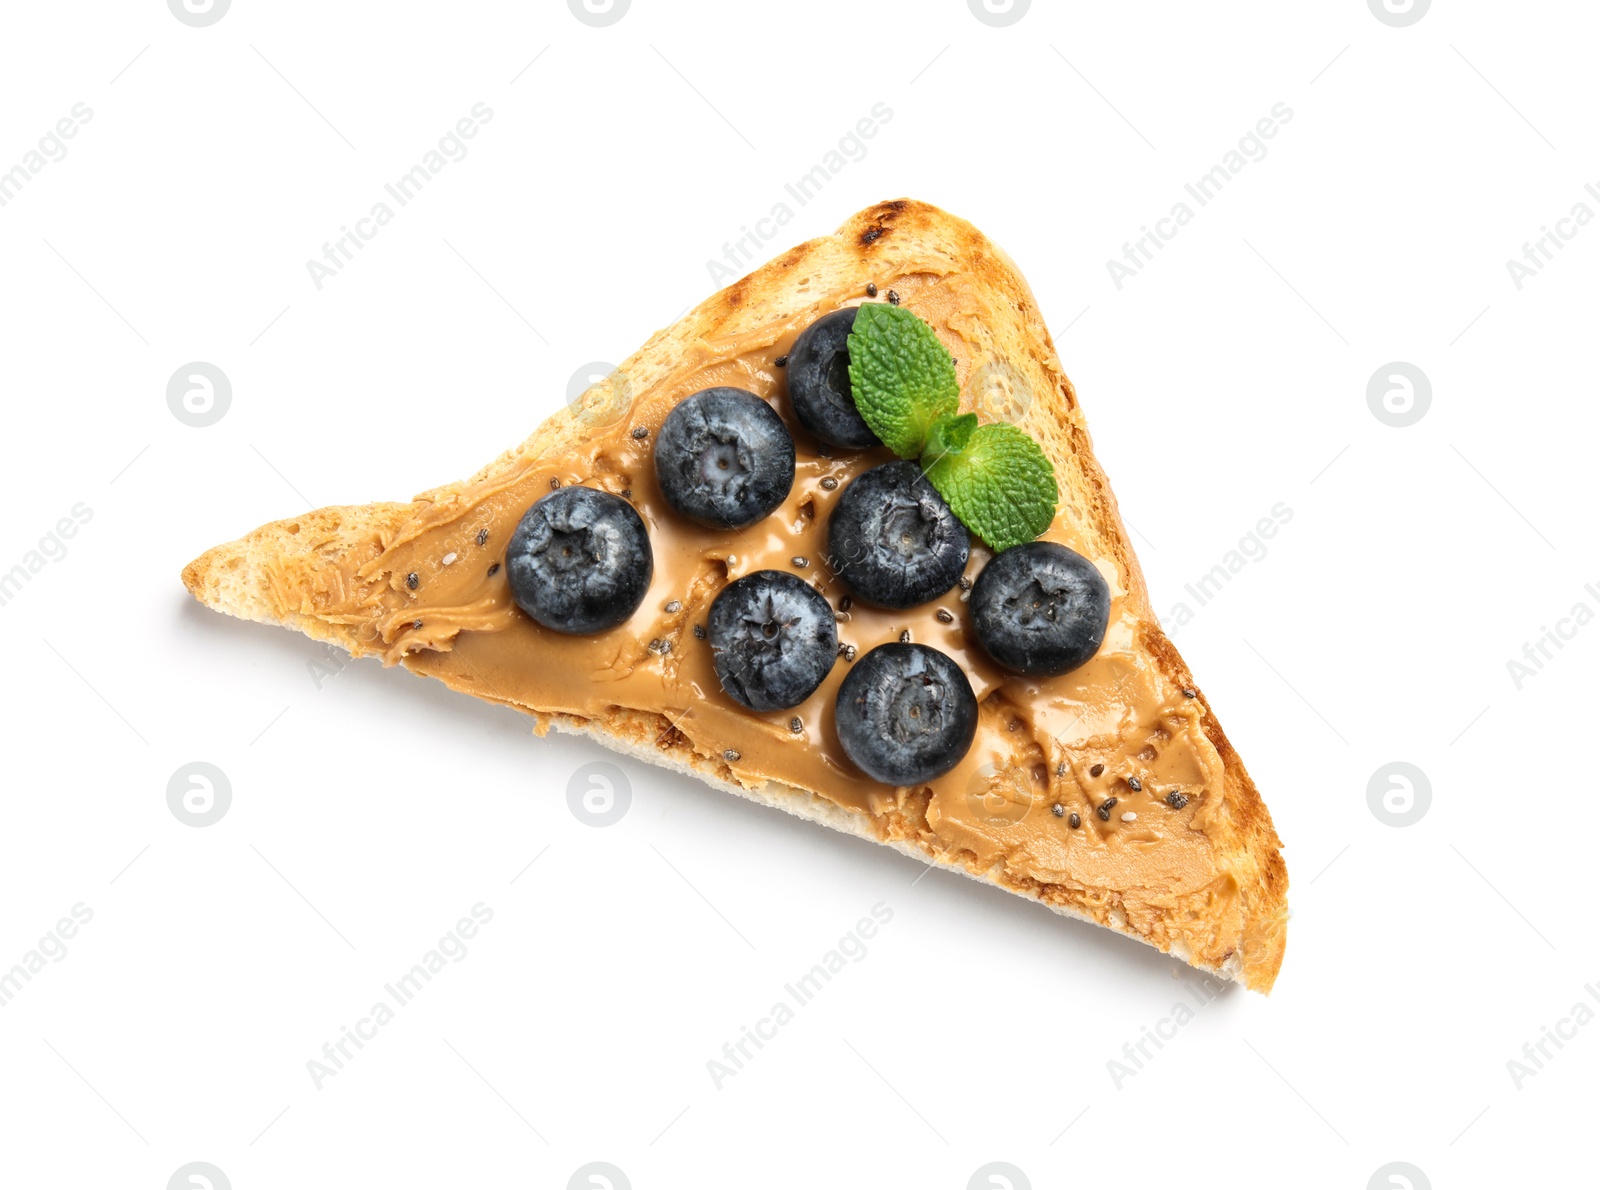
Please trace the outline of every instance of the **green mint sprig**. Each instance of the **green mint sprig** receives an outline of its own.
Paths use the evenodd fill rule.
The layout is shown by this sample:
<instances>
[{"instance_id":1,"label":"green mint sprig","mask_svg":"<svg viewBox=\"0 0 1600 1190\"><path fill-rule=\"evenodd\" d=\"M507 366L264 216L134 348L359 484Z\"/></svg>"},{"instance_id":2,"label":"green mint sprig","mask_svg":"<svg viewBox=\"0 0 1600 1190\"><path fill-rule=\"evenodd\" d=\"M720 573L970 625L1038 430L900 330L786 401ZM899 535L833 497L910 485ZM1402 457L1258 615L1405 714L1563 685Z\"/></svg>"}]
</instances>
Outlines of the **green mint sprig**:
<instances>
[{"instance_id":1,"label":"green mint sprig","mask_svg":"<svg viewBox=\"0 0 1600 1190\"><path fill-rule=\"evenodd\" d=\"M860 306L848 342L852 394L862 417L882 442L902 458L919 460L925 475L965 526L996 552L1036 539L1051 524L1060 497L1052 464L1036 442L1024 431L1008 423L979 424L976 414L958 414L959 392L953 359L930 325L905 307L876 303Z\"/></svg>"}]
</instances>

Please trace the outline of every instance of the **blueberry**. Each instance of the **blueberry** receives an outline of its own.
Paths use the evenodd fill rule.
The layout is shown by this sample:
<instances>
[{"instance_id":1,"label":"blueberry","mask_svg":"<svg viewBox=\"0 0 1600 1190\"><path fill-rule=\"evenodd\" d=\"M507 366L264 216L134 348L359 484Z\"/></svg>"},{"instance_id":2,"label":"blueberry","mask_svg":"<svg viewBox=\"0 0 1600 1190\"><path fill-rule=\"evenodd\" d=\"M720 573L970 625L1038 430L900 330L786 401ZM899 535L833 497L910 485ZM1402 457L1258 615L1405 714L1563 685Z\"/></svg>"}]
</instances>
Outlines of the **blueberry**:
<instances>
[{"instance_id":1,"label":"blueberry","mask_svg":"<svg viewBox=\"0 0 1600 1190\"><path fill-rule=\"evenodd\" d=\"M763 569L729 584L710 605L707 628L715 666L724 691L737 702L758 712L796 706L811 695L835 664L838 645L836 624L831 606L809 583L787 572Z\"/></svg>"},{"instance_id":2,"label":"blueberry","mask_svg":"<svg viewBox=\"0 0 1600 1190\"><path fill-rule=\"evenodd\" d=\"M743 528L765 517L781 504L792 488L796 453L789 431L772 407L751 392L729 387L714 387L697 392L681 401L664 419L653 448L657 479L667 503L682 515L711 528Z\"/></svg>"},{"instance_id":3,"label":"blueberry","mask_svg":"<svg viewBox=\"0 0 1600 1190\"><path fill-rule=\"evenodd\" d=\"M630 503L608 493L581 486L559 488L538 500L525 514L510 538L506 558L507 574L515 601L530 617L547 628L567 634L588 634L613 627L627 620L642 602L653 575L653 555L646 527Z\"/></svg>"},{"instance_id":4,"label":"blueberry","mask_svg":"<svg viewBox=\"0 0 1600 1190\"><path fill-rule=\"evenodd\" d=\"M965 756L973 741L977 720L977 703L970 683L958 664L945 654L926 645L893 643L876 647L855 663L839 689L835 711L836 732L847 755L867 776L893 786L924 783L952 768Z\"/></svg>"},{"instance_id":5,"label":"blueberry","mask_svg":"<svg viewBox=\"0 0 1600 1190\"><path fill-rule=\"evenodd\" d=\"M969 558L969 534L913 461L896 461L871 469L854 479L840 496L829 518L829 564L861 599L885 608L904 609L923 604L949 590L959 580Z\"/></svg>"},{"instance_id":6,"label":"blueberry","mask_svg":"<svg viewBox=\"0 0 1600 1190\"><path fill-rule=\"evenodd\" d=\"M832 312L816 320L797 338L789 354L786 373L791 404L802 426L824 442L841 447L858 448L879 445L880 441L861 416L854 401L848 370L850 359L846 343L858 311L853 306Z\"/></svg>"},{"instance_id":7,"label":"blueberry","mask_svg":"<svg viewBox=\"0 0 1600 1190\"><path fill-rule=\"evenodd\" d=\"M1057 676L1081 666L1098 652L1108 625L1111 598L1108 585L1098 569L1083 556L1057 543L1037 541L1009 548L992 559L975 580L969 603L971 621L980 644L997 663L1020 674Z\"/></svg>"}]
</instances>

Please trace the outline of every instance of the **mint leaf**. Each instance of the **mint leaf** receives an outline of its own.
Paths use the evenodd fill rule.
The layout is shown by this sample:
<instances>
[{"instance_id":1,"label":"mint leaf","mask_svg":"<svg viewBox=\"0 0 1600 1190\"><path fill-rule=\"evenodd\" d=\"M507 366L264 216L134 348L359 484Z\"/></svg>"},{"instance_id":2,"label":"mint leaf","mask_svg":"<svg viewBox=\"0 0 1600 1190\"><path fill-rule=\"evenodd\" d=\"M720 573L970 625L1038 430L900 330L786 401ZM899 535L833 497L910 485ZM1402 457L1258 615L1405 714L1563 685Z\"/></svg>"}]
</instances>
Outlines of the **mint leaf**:
<instances>
[{"instance_id":1,"label":"mint leaf","mask_svg":"<svg viewBox=\"0 0 1600 1190\"><path fill-rule=\"evenodd\" d=\"M925 465L935 461L949 453L959 452L965 448L978 424L977 415L972 413L962 414L943 414L930 425L926 442L922 450L922 458Z\"/></svg>"},{"instance_id":2,"label":"mint leaf","mask_svg":"<svg viewBox=\"0 0 1600 1190\"><path fill-rule=\"evenodd\" d=\"M1059 497L1053 466L1035 441L1023 431L1005 422L977 426L960 448L922 456L927 477L964 525L996 552L1036 539L1052 523ZM947 443L952 439L946 424L939 428Z\"/></svg>"},{"instance_id":3,"label":"mint leaf","mask_svg":"<svg viewBox=\"0 0 1600 1190\"><path fill-rule=\"evenodd\" d=\"M880 303L861 304L847 342L850 359L849 373L855 404L869 427L898 456L913 460L921 455L930 427L941 415L954 414L959 406L959 391L953 359L929 324L906 308Z\"/></svg>"}]
</instances>

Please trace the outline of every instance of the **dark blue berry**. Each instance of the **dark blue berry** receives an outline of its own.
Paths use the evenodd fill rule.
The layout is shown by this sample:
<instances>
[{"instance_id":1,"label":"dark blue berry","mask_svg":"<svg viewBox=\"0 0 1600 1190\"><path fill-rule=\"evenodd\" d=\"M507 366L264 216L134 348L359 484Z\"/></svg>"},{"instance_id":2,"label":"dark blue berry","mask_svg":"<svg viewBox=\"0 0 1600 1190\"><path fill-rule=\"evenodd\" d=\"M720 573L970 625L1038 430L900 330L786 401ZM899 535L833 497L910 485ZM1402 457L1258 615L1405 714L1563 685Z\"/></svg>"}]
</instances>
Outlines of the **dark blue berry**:
<instances>
[{"instance_id":1,"label":"dark blue berry","mask_svg":"<svg viewBox=\"0 0 1600 1190\"><path fill-rule=\"evenodd\" d=\"M854 479L837 500L829 521L829 563L859 598L887 609L905 609L925 603L948 591L960 577L969 558L969 534L913 461L897 461L871 469Z\"/></svg>"},{"instance_id":2,"label":"dark blue berry","mask_svg":"<svg viewBox=\"0 0 1600 1190\"><path fill-rule=\"evenodd\" d=\"M627 620L641 603L653 575L653 555L646 527L632 505L614 495L582 486L561 487L540 499L527 511L509 540L506 558L508 580L517 605L542 626L567 634L588 634L613 627Z\"/></svg>"},{"instance_id":3,"label":"dark blue berry","mask_svg":"<svg viewBox=\"0 0 1600 1190\"><path fill-rule=\"evenodd\" d=\"M763 569L729 584L712 603L706 624L715 667L724 691L737 702L758 712L796 706L811 695L831 670L837 655L837 630L832 607L809 583L787 572Z\"/></svg>"},{"instance_id":4,"label":"dark blue berry","mask_svg":"<svg viewBox=\"0 0 1600 1190\"><path fill-rule=\"evenodd\" d=\"M780 505L792 488L795 462L794 443L787 428L772 407L751 392L729 387L715 387L698 392L682 400L664 419L653 450L658 483L668 504L682 515L711 528L742 528L762 519Z\"/></svg>"},{"instance_id":5,"label":"dark blue berry","mask_svg":"<svg viewBox=\"0 0 1600 1190\"><path fill-rule=\"evenodd\" d=\"M968 605L975 635L987 653L999 664L1018 673L1032 675L1060 675L1081 666L1098 652L1108 626L1111 598L1108 585L1099 570L1084 557L1062 545L1042 540L1010 548L993 558L976 578Z\"/></svg>"},{"instance_id":6,"label":"dark blue berry","mask_svg":"<svg viewBox=\"0 0 1600 1190\"><path fill-rule=\"evenodd\" d=\"M851 449L880 445L877 435L867 426L854 401L848 369L850 361L847 343L858 310L854 306L832 312L816 320L797 338L789 354L786 374L791 404L800 423L816 437L830 444Z\"/></svg>"},{"instance_id":7,"label":"dark blue berry","mask_svg":"<svg viewBox=\"0 0 1600 1190\"><path fill-rule=\"evenodd\" d=\"M961 667L946 654L924 645L894 643L878 646L856 662L840 686L835 708L836 733L847 755L867 776L890 785L915 785L951 770L966 754L974 740L978 711L975 695Z\"/></svg>"}]
</instances>

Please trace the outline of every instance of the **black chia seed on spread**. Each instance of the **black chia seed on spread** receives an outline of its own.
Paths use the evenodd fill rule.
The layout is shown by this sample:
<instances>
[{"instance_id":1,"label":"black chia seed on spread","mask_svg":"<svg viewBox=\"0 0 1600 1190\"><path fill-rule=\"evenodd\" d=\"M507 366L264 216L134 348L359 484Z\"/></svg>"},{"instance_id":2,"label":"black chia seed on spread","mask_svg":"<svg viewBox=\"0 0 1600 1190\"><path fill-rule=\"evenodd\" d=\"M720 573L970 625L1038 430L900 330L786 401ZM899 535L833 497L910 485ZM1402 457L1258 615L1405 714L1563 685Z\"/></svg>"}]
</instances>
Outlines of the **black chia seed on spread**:
<instances>
[{"instance_id":1,"label":"black chia seed on spread","mask_svg":"<svg viewBox=\"0 0 1600 1190\"><path fill-rule=\"evenodd\" d=\"M900 633L899 638L900 643L911 643L911 633L909 629L905 629Z\"/></svg>"},{"instance_id":2,"label":"black chia seed on spread","mask_svg":"<svg viewBox=\"0 0 1600 1190\"><path fill-rule=\"evenodd\" d=\"M788 360L788 355L783 355L776 358L773 365L780 368L786 367Z\"/></svg>"},{"instance_id":3,"label":"black chia seed on spread","mask_svg":"<svg viewBox=\"0 0 1600 1190\"><path fill-rule=\"evenodd\" d=\"M1166 803L1175 810L1184 808L1188 802L1188 796L1177 790L1170 791L1165 799Z\"/></svg>"},{"instance_id":4,"label":"black chia seed on spread","mask_svg":"<svg viewBox=\"0 0 1600 1190\"><path fill-rule=\"evenodd\" d=\"M1142 782L1136 777L1130 777L1126 779L1129 787L1134 792L1138 792L1142 791Z\"/></svg>"},{"instance_id":5,"label":"black chia seed on spread","mask_svg":"<svg viewBox=\"0 0 1600 1190\"><path fill-rule=\"evenodd\" d=\"M797 716L790 719L789 725L791 732L798 734L803 730L803 722L801 718Z\"/></svg>"},{"instance_id":6,"label":"black chia seed on spread","mask_svg":"<svg viewBox=\"0 0 1600 1190\"><path fill-rule=\"evenodd\" d=\"M682 601L675 599L668 602L664 607L664 611L669 614L674 614L682 610Z\"/></svg>"},{"instance_id":7,"label":"black chia seed on spread","mask_svg":"<svg viewBox=\"0 0 1600 1190\"><path fill-rule=\"evenodd\" d=\"M489 530L486 528L480 530L476 539L478 545L483 546L487 542L489 535Z\"/></svg>"},{"instance_id":8,"label":"black chia seed on spread","mask_svg":"<svg viewBox=\"0 0 1600 1190\"><path fill-rule=\"evenodd\" d=\"M643 439L647 437L649 432L648 428L644 426L637 426L631 431L633 439Z\"/></svg>"},{"instance_id":9,"label":"black chia seed on spread","mask_svg":"<svg viewBox=\"0 0 1600 1190\"><path fill-rule=\"evenodd\" d=\"M695 624L693 630L694 636L698 639L706 639L707 635L706 629L703 625Z\"/></svg>"},{"instance_id":10,"label":"black chia seed on spread","mask_svg":"<svg viewBox=\"0 0 1600 1190\"><path fill-rule=\"evenodd\" d=\"M498 562L494 562L488 569L487 573L488 577L492 577L500 570L501 564Z\"/></svg>"},{"instance_id":11,"label":"black chia seed on spread","mask_svg":"<svg viewBox=\"0 0 1600 1190\"><path fill-rule=\"evenodd\" d=\"M1069 816L1069 826L1073 829L1079 828L1081 824L1081 818L1079 814L1075 812Z\"/></svg>"},{"instance_id":12,"label":"black chia seed on spread","mask_svg":"<svg viewBox=\"0 0 1600 1190\"><path fill-rule=\"evenodd\" d=\"M1186 699L1192 699L1196 697L1196 692L1191 688L1184 687L1181 692Z\"/></svg>"},{"instance_id":13,"label":"black chia seed on spread","mask_svg":"<svg viewBox=\"0 0 1600 1190\"><path fill-rule=\"evenodd\" d=\"M887 293L888 302L892 305L898 306L900 303L900 299L897 293L892 289Z\"/></svg>"},{"instance_id":14,"label":"black chia seed on spread","mask_svg":"<svg viewBox=\"0 0 1600 1190\"><path fill-rule=\"evenodd\" d=\"M415 572L407 573L406 580L407 589L415 590L418 586L419 582L419 577Z\"/></svg>"},{"instance_id":15,"label":"black chia seed on spread","mask_svg":"<svg viewBox=\"0 0 1600 1190\"><path fill-rule=\"evenodd\" d=\"M949 624L954 622L954 617L952 613L942 607L936 610L936 618L943 623Z\"/></svg>"},{"instance_id":16,"label":"black chia seed on spread","mask_svg":"<svg viewBox=\"0 0 1600 1190\"><path fill-rule=\"evenodd\" d=\"M550 480L550 486L552 490L558 489L561 487L561 483L560 479L556 477L552 477Z\"/></svg>"},{"instance_id":17,"label":"black chia seed on spread","mask_svg":"<svg viewBox=\"0 0 1600 1190\"><path fill-rule=\"evenodd\" d=\"M1097 815L1103 821L1109 821L1112 809L1117 805L1118 799L1114 797L1108 799L1097 808Z\"/></svg>"},{"instance_id":18,"label":"black chia seed on spread","mask_svg":"<svg viewBox=\"0 0 1600 1190\"><path fill-rule=\"evenodd\" d=\"M1065 816L1065 808L1059 803L1054 803L1051 808L1053 815L1059 818Z\"/></svg>"},{"instance_id":19,"label":"black chia seed on spread","mask_svg":"<svg viewBox=\"0 0 1600 1190\"><path fill-rule=\"evenodd\" d=\"M1102 775L1104 771L1104 764L1097 763L1090 768L1089 775L1096 778Z\"/></svg>"},{"instance_id":20,"label":"black chia seed on spread","mask_svg":"<svg viewBox=\"0 0 1600 1190\"><path fill-rule=\"evenodd\" d=\"M821 485L824 490L832 491L838 487L838 479L831 477L824 477L821 481Z\"/></svg>"},{"instance_id":21,"label":"black chia seed on spread","mask_svg":"<svg viewBox=\"0 0 1600 1190\"><path fill-rule=\"evenodd\" d=\"M728 749L723 753L725 761L732 762L737 762L741 757L741 753L735 749Z\"/></svg>"},{"instance_id":22,"label":"black chia seed on spread","mask_svg":"<svg viewBox=\"0 0 1600 1190\"><path fill-rule=\"evenodd\" d=\"M872 297L876 297L878 292L878 288L876 284L872 282L869 282L866 287L867 296Z\"/></svg>"}]
</instances>

